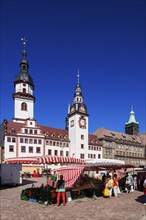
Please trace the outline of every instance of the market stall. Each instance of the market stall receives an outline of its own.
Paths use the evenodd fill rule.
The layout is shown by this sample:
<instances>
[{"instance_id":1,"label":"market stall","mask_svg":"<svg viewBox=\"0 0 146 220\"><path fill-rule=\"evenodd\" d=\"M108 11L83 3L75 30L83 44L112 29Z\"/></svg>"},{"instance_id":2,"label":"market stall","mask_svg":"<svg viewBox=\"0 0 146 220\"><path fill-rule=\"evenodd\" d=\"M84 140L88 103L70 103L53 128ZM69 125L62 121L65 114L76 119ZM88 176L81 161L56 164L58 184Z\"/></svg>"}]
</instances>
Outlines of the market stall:
<instances>
[{"instance_id":1,"label":"market stall","mask_svg":"<svg viewBox=\"0 0 146 220\"><path fill-rule=\"evenodd\" d=\"M122 170L123 174L129 168L134 168L135 165L123 162L125 161L110 159L86 160L82 160L77 158L55 157L44 156L46 157L26 158L18 158L18 161L16 158L10 159L5 162L10 163L20 163L29 161L29 162L43 165L45 164L56 165L49 171L51 171L47 177L47 184L41 188L35 189L27 189L22 191L21 199L31 200L36 202L43 203L46 201L51 204L56 202L56 198L57 194L55 190L55 183L59 176L63 175L64 179L66 182L66 195L70 195L71 199L75 199L85 197L101 196L104 188L104 184L102 179L92 176L88 175L88 172L96 172L101 171L116 172Z\"/></svg>"}]
</instances>

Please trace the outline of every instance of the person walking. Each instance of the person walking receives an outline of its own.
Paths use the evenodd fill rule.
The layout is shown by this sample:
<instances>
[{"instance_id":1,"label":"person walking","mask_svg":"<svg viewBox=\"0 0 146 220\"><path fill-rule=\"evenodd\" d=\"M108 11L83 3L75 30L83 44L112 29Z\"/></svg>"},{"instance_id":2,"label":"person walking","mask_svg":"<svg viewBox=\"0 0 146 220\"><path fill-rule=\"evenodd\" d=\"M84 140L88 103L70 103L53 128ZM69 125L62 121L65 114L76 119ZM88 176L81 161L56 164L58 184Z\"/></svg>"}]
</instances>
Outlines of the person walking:
<instances>
[{"instance_id":1,"label":"person walking","mask_svg":"<svg viewBox=\"0 0 146 220\"><path fill-rule=\"evenodd\" d=\"M118 185L119 185L118 181L117 174L114 174L113 183L113 188L114 196L117 197L118 195Z\"/></svg>"},{"instance_id":2,"label":"person walking","mask_svg":"<svg viewBox=\"0 0 146 220\"><path fill-rule=\"evenodd\" d=\"M133 179L133 189L136 190L137 190L137 176L135 175Z\"/></svg>"},{"instance_id":3,"label":"person walking","mask_svg":"<svg viewBox=\"0 0 146 220\"><path fill-rule=\"evenodd\" d=\"M60 198L62 197L63 204L65 207L66 203L66 199L65 196L66 198L65 189L65 180L63 179L63 175L60 175L60 179L57 181L56 188L58 193L57 194L57 205L60 206Z\"/></svg>"},{"instance_id":4,"label":"person walking","mask_svg":"<svg viewBox=\"0 0 146 220\"><path fill-rule=\"evenodd\" d=\"M113 180L111 176L109 175L107 179L106 178L106 182L105 186L108 190L109 194L109 198L111 198L112 194L113 186Z\"/></svg>"},{"instance_id":5,"label":"person walking","mask_svg":"<svg viewBox=\"0 0 146 220\"><path fill-rule=\"evenodd\" d=\"M145 175L143 184L144 192L144 205L146 205L146 177Z\"/></svg>"}]
</instances>

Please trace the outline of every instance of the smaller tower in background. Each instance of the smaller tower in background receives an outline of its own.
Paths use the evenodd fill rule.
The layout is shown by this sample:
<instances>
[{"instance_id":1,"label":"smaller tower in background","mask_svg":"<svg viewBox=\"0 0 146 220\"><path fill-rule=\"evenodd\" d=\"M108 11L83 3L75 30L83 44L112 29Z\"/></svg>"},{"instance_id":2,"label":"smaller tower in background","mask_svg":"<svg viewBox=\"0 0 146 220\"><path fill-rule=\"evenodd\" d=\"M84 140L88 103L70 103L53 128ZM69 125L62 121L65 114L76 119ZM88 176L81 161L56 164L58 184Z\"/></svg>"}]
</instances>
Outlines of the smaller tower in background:
<instances>
[{"instance_id":1,"label":"smaller tower in background","mask_svg":"<svg viewBox=\"0 0 146 220\"><path fill-rule=\"evenodd\" d=\"M140 123L136 122L134 110L133 112L133 107L132 105L131 110L129 120L130 121L126 122L125 127L125 133L128 134L133 135L137 135L139 132L139 124Z\"/></svg>"},{"instance_id":2,"label":"smaller tower in background","mask_svg":"<svg viewBox=\"0 0 146 220\"><path fill-rule=\"evenodd\" d=\"M14 116L13 121L20 122L24 122L26 119L31 118L31 119L34 118L34 106L35 98L33 95L34 87L33 80L29 73L28 72L29 67L28 62L26 58L27 53L26 52L26 42L27 42L25 38L22 38L23 46L22 59L20 63L20 71L17 75L14 82L15 92L13 95L14 103Z\"/></svg>"}]
</instances>

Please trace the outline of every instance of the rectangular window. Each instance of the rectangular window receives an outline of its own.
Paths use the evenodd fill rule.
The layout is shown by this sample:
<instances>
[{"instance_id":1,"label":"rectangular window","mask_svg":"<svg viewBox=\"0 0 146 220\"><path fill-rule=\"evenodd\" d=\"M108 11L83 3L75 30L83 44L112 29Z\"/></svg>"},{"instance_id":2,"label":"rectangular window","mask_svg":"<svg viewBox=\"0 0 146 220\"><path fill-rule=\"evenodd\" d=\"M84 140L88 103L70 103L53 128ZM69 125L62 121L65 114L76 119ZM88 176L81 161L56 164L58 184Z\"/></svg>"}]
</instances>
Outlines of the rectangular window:
<instances>
[{"instance_id":1,"label":"rectangular window","mask_svg":"<svg viewBox=\"0 0 146 220\"><path fill-rule=\"evenodd\" d=\"M84 159L84 154L80 154L80 158L83 159Z\"/></svg>"},{"instance_id":2,"label":"rectangular window","mask_svg":"<svg viewBox=\"0 0 146 220\"><path fill-rule=\"evenodd\" d=\"M48 155L51 156L52 154L52 150L49 149L48 151Z\"/></svg>"},{"instance_id":3,"label":"rectangular window","mask_svg":"<svg viewBox=\"0 0 146 220\"><path fill-rule=\"evenodd\" d=\"M15 139L16 138L12 137L12 142L15 143Z\"/></svg>"},{"instance_id":4,"label":"rectangular window","mask_svg":"<svg viewBox=\"0 0 146 220\"><path fill-rule=\"evenodd\" d=\"M25 138L25 143L28 143L28 138Z\"/></svg>"},{"instance_id":5,"label":"rectangular window","mask_svg":"<svg viewBox=\"0 0 146 220\"><path fill-rule=\"evenodd\" d=\"M33 153L33 147L29 146L29 153Z\"/></svg>"},{"instance_id":6,"label":"rectangular window","mask_svg":"<svg viewBox=\"0 0 146 220\"><path fill-rule=\"evenodd\" d=\"M56 149L54 152L55 157L56 156L58 156L58 151Z\"/></svg>"},{"instance_id":7,"label":"rectangular window","mask_svg":"<svg viewBox=\"0 0 146 220\"><path fill-rule=\"evenodd\" d=\"M14 146L13 145L9 145L9 152L14 152Z\"/></svg>"},{"instance_id":8,"label":"rectangular window","mask_svg":"<svg viewBox=\"0 0 146 220\"><path fill-rule=\"evenodd\" d=\"M11 138L9 137L7 137L7 142L11 142Z\"/></svg>"},{"instance_id":9,"label":"rectangular window","mask_svg":"<svg viewBox=\"0 0 146 220\"><path fill-rule=\"evenodd\" d=\"M31 128L29 131L30 134L33 134L33 130Z\"/></svg>"},{"instance_id":10,"label":"rectangular window","mask_svg":"<svg viewBox=\"0 0 146 220\"><path fill-rule=\"evenodd\" d=\"M38 144L41 144L42 142L40 138L38 141Z\"/></svg>"},{"instance_id":11,"label":"rectangular window","mask_svg":"<svg viewBox=\"0 0 146 220\"><path fill-rule=\"evenodd\" d=\"M21 146L21 152L26 152L26 146Z\"/></svg>"},{"instance_id":12,"label":"rectangular window","mask_svg":"<svg viewBox=\"0 0 146 220\"><path fill-rule=\"evenodd\" d=\"M55 141L53 141L53 146L55 146Z\"/></svg>"},{"instance_id":13,"label":"rectangular window","mask_svg":"<svg viewBox=\"0 0 146 220\"><path fill-rule=\"evenodd\" d=\"M34 139L34 144L37 144L37 139Z\"/></svg>"},{"instance_id":14,"label":"rectangular window","mask_svg":"<svg viewBox=\"0 0 146 220\"><path fill-rule=\"evenodd\" d=\"M92 157L90 156L92 155L88 154L88 158Z\"/></svg>"},{"instance_id":15,"label":"rectangular window","mask_svg":"<svg viewBox=\"0 0 146 220\"><path fill-rule=\"evenodd\" d=\"M36 153L40 153L41 152L40 147L36 147Z\"/></svg>"},{"instance_id":16,"label":"rectangular window","mask_svg":"<svg viewBox=\"0 0 146 220\"><path fill-rule=\"evenodd\" d=\"M37 134L37 130L34 130L34 134Z\"/></svg>"},{"instance_id":17,"label":"rectangular window","mask_svg":"<svg viewBox=\"0 0 146 220\"><path fill-rule=\"evenodd\" d=\"M46 145L50 144L49 143L48 139L47 141L46 139Z\"/></svg>"},{"instance_id":18,"label":"rectangular window","mask_svg":"<svg viewBox=\"0 0 146 220\"><path fill-rule=\"evenodd\" d=\"M98 154L98 159L102 158L101 157L101 154Z\"/></svg>"},{"instance_id":19,"label":"rectangular window","mask_svg":"<svg viewBox=\"0 0 146 220\"><path fill-rule=\"evenodd\" d=\"M81 135L81 139L84 140L84 135Z\"/></svg>"},{"instance_id":20,"label":"rectangular window","mask_svg":"<svg viewBox=\"0 0 146 220\"><path fill-rule=\"evenodd\" d=\"M84 149L84 144L81 144L81 149Z\"/></svg>"},{"instance_id":21,"label":"rectangular window","mask_svg":"<svg viewBox=\"0 0 146 220\"><path fill-rule=\"evenodd\" d=\"M52 141L50 141L50 146L52 146Z\"/></svg>"},{"instance_id":22,"label":"rectangular window","mask_svg":"<svg viewBox=\"0 0 146 220\"><path fill-rule=\"evenodd\" d=\"M69 152L67 150L66 152L66 157L70 156L69 155Z\"/></svg>"},{"instance_id":23,"label":"rectangular window","mask_svg":"<svg viewBox=\"0 0 146 220\"><path fill-rule=\"evenodd\" d=\"M60 156L63 156L63 151L61 149L60 154Z\"/></svg>"},{"instance_id":24,"label":"rectangular window","mask_svg":"<svg viewBox=\"0 0 146 220\"><path fill-rule=\"evenodd\" d=\"M29 139L29 144L33 144L33 140L31 139Z\"/></svg>"},{"instance_id":25,"label":"rectangular window","mask_svg":"<svg viewBox=\"0 0 146 220\"><path fill-rule=\"evenodd\" d=\"M28 134L28 129L25 129L25 133Z\"/></svg>"},{"instance_id":26,"label":"rectangular window","mask_svg":"<svg viewBox=\"0 0 146 220\"><path fill-rule=\"evenodd\" d=\"M20 138L20 143L23 143L23 138Z\"/></svg>"}]
</instances>

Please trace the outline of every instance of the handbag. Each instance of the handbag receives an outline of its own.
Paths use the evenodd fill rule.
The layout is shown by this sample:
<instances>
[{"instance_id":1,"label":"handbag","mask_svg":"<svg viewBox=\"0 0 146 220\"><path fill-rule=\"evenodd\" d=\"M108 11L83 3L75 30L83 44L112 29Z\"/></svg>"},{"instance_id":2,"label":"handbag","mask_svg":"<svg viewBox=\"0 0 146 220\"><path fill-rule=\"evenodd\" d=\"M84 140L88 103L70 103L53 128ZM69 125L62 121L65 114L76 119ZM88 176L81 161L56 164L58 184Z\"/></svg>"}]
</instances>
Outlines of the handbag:
<instances>
[{"instance_id":1,"label":"handbag","mask_svg":"<svg viewBox=\"0 0 146 220\"><path fill-rule=\"evenodd\" d=\"M106 187L103 191L103 195L104 197L108 197L109 196L109 192L107 188Z\"/></svg>"}]
</instances>

